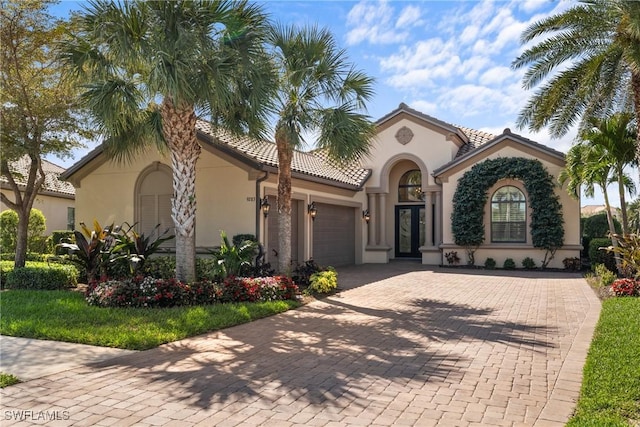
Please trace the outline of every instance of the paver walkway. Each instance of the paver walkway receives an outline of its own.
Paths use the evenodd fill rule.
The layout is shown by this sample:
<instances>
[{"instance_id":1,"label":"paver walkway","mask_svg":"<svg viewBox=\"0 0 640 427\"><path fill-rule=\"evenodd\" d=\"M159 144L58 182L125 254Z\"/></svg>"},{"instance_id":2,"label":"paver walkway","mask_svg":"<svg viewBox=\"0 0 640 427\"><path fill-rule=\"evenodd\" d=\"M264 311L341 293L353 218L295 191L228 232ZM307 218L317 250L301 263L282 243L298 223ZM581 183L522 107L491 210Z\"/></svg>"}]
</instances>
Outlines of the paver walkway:
<instances>
[{"instance_id":1,"label":"paver walkway","mask_svg":"<svg viewBox=\"0 0 640 427\"><path fill-rule=\"evenodd\" d=\"M248 324L54 374L1 390L2 425L43 425L43 419L18 422L17 418L51 416L60 418L46 425L262 426L439 425L452 426L483 425L562 426L573 410L580 384L582 366L600 308L599 300L580 276L561 273L491 272L448 269L429 269L413 264L395 263L388 266L362 266L339 270L341 284L351 289L296 310Z\"/></svg>"}]
</instances>

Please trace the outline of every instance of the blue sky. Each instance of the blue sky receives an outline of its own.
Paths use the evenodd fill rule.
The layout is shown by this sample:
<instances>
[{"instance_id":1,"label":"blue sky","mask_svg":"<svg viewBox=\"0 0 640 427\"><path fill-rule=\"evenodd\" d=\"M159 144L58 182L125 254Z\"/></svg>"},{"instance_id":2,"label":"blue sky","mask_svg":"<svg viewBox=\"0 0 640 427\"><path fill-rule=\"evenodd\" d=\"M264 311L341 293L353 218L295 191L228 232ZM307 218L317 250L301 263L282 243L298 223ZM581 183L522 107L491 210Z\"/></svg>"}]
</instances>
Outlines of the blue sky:
<instances>
[{"instance_id":1,"label":"blue sky","mask_svg":"<svg viewBox=\"0 0 640 427\"><path fill-rule=\"evenodd\" d=\"M571 133L560 139L551 139L546 131L534 133L516 127L515 123L518 113L531 94L522 88L521 81L525 70L512 71L510 64L523 49L519 36L528 25L547 16L564 11L574 3L565 0L451 1L260 1L273 19L285 24L312 25L327 27L332 31L341 47L345 48L351 60L376 79L376 95L369 107L369 114L376 120L394 109L402 102L415 109L450 123L498 134L508 127L514 132L564 152L570 147L576 133ZM81 8L82 2L63 1L51 10L56 15L64 17ZM601 204L601 195L592 200L583 197L582 204ZM51 159L57 163L68 167L74 160ZM78 152L74 157L76 161L85 152Z\"/></svg>"}]
</instances>

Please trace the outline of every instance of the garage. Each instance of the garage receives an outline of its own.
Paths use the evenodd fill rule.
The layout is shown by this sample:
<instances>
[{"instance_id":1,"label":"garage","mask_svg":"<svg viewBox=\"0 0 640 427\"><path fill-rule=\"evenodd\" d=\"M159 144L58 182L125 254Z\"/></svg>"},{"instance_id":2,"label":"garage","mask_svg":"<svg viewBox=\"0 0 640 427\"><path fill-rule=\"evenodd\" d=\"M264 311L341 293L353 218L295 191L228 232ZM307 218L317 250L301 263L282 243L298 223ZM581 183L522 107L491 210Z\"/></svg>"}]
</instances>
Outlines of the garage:
<instances>
[{"instance_id":1,"label":"garage","mask_svg":"<svg viewBox=\"0 0 640 427\"><path fill-rule=\"evenodd\" d=\"M317 210L317 215L313 224L313 258L320 266L339 266L355 264L355 208L321 203L315 203Z\"/></svg>"}]
</instances>

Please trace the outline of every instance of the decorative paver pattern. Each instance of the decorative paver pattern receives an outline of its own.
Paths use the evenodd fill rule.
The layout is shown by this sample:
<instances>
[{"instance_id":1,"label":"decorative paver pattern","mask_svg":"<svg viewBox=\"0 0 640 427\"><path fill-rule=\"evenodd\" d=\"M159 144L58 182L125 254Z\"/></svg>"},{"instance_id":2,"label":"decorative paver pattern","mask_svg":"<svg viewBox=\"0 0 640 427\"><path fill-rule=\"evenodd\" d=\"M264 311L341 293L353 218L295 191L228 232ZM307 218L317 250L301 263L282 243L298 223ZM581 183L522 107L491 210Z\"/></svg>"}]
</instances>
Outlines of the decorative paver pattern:
<instances>
[{"instance_id":1,"label":"decorative paver pattern","mask_svg":"<svg viewBox=\"0 0 640 427\"><path fill-rule=\"evenodd\" d=\"M581 276L561 273L491 272L470 270L434 269L402 263L384 267L362 266L339 270L341 286L351 289L296 310L240 326L168 344L149 351L135 353L19 384L1 391L2 425L43 425L39 422L7 420L7 411L64 411L62 418L47 425L158 426L345 426L408 425L483 426L562 426L570 416L578 395L582 366L600 308L598 299Z\"/></svg>"}]
</instances>

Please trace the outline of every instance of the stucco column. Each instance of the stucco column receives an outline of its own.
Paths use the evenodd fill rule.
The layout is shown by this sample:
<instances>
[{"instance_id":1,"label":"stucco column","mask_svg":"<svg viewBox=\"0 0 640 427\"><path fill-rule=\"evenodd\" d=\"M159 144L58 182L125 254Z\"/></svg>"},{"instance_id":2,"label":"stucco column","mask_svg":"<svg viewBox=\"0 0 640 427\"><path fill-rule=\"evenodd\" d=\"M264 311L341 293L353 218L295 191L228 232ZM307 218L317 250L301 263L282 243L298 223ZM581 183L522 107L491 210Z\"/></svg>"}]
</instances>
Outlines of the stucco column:
<instances>
[{"instance_id":1,"label":"stucco column","mask_svg":"<svg viewBox=\"0 0 640 427\"><path fill-rule=\"evenodd\" d=\"M387 246L386 237L386 230L387 226L386 221L386 193L379 193L380 211L380 246Z\"/></svg>"},{"instance_id":2,"label":"stucco column","mask_svg":"<svg viewBox=\"0 0 640 427\"><path fill-rule=\"evenodd\" d=\"M435 194L435 245L438 246L442 243L442 195L441 191L436 191Z\"/></svg>"},{"instance_id":3,"label":"stucco column","mask_svg":"<svg viewBox=\"0 0 640 427\"><path fill-rule=\"evenodd\" d=\"M376 237L376 232L375 234L376 227L376 223L377 219L375 216L375 194L371 193L367 193L368 203L368 207L371 218L370 222L366 225L367 231L367 246L375 245Z\"/></svg>"},{"instance_id":4,"label":"stucco column","mask_svg":"<svg viewBox=\"0 0 640 427\"><path fill-rule=\"evenodd\" d=\"M432 227L433 222L432 219L432 214L433 210L432 206L433 202L432 200L433 192L429 191L425 193L425 239L424 246L428 247L432 247L434 245L433 234L434 231Z\"/></svg>"},{"instance_id":5,"label":"stucco column","mask_svg":"<svg viewBox=\"0 0 640 427\"><path fill-rule=\"evenodd\" d=\"M377 245L377 231L379 219L377 213L377 193L368 193L369 201L369 207L371 219L369 226L369 245L373 246Z\"/></svg>"}]
</instances>

